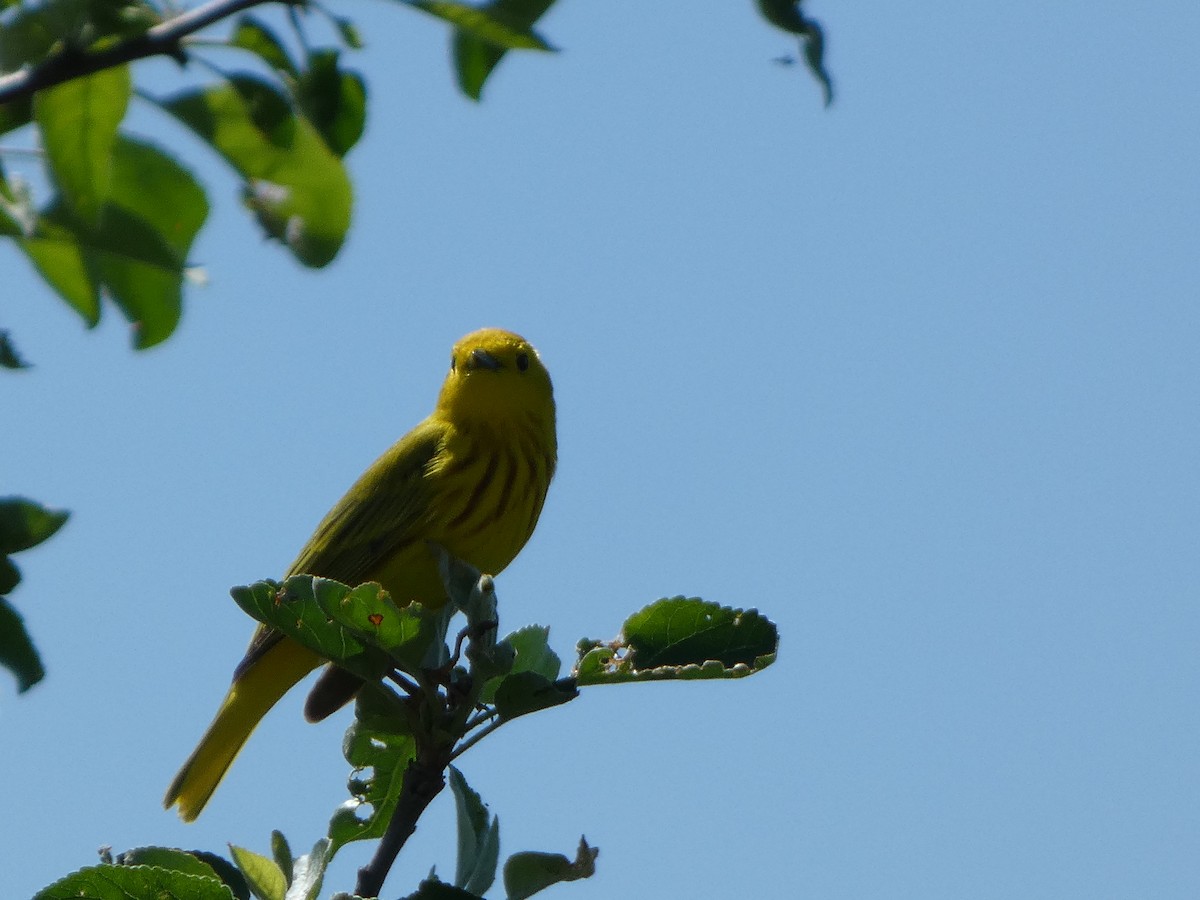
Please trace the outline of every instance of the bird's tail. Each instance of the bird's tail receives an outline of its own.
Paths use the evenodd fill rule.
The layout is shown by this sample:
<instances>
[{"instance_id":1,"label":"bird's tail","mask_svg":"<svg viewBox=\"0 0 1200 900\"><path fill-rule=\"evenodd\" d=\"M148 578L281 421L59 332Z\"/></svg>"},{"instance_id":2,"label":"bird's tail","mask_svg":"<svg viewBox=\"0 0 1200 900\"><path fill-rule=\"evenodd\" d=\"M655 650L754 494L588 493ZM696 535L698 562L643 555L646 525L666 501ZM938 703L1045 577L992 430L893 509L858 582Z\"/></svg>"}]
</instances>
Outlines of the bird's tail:
<instances>
[{"instance_id":1,"label":"bird's tail","mask_svg":"<svg viewBox=\"0 0 1200 900\"><path fill-rule=\"evenodd\" d=\"M186 822L197 818L243 745L259 722L276 702L293 686L323 661L320 657L292 640L282 639L265 653L235 680L214 719L198 745L170 785L164 798L166 809L177 803L180 817Z\"/></svg>"}]
</instances>

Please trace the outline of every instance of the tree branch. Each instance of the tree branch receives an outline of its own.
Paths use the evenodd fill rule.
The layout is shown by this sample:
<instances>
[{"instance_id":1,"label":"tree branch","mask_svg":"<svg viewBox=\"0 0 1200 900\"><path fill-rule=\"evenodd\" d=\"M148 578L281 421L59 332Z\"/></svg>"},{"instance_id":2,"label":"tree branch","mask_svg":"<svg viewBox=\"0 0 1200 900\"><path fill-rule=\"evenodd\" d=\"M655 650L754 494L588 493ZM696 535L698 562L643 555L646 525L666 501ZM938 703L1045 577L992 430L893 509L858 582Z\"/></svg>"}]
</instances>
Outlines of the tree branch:
<instances>
[{"instance_id":1,"label":"tree branch","mask_svg":"<svg viewBox=\"0 0 1200 900\"><path fill-rule=\"evenodd\" d=\"M391 819L373 857L367 865L359 869L355 891L356 897L377 898L391 867L408 838L415 832L418 819L430 803L446 787L445 771L449 764L448 755L444 749L429 755L430 759L415 758L405 771L401 792Z\"/></svg>"},{"instance_id":2,"label":"tree branch","mask_svg":"<svg viewBox=\"0 0 1200 900\"><path fill-rule=\"evenodd\" d=\"M133 61L158 55L169 55L182 64L188 60L181 43L182 39L222 19L249 8L267 3L281 2L289 5L296 0L210 0L200 6L153 26L143 33L94 52L68 48L37 63L0 77L0 103L32 97L37 91Z\"/></svg>"}]
</instances>

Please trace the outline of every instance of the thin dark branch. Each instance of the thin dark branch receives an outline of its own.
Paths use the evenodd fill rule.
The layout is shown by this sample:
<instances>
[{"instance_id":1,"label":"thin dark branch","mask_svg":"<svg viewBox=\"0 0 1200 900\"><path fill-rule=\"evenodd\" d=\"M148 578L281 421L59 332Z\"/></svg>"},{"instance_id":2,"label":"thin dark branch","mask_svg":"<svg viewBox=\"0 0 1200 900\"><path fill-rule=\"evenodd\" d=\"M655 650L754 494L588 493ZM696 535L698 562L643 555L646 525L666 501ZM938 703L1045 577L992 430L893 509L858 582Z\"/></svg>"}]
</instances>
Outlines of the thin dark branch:
<instances>
[{"instance_id":1,"label":"thin dark branch","mask_svg":"<svg viewBox=\"0 0 1200 900\"><path fill-rule=\"evenodd\" d=\"M267 3L281 2L290 4L294 0L210 0L200 6L153 26L144 33L124 40L96 52L68 49L50 56L36 64L0 77L0 103L31 97L37 91L133 61L158 55L171 56L182 64L188 59L181 43L182 39L216 22L246 9Z\"/></svg>"},{"instance_id":2,"label":"thin dark branch","mask_svg":"<svg viewBox=\"0 0 1200 900\"><path fill-rule=\"evenodd\" d=\"M377 898L389 871L403 846L416 829L417 821L431 802L446 787L445 771L450 762L445 751L430 755L435 757L427 760L419 758L411 762L405 772L402 789L391 819L371 861L359 870L355 892L356 897Z\"/></svg>"}]
</instances>

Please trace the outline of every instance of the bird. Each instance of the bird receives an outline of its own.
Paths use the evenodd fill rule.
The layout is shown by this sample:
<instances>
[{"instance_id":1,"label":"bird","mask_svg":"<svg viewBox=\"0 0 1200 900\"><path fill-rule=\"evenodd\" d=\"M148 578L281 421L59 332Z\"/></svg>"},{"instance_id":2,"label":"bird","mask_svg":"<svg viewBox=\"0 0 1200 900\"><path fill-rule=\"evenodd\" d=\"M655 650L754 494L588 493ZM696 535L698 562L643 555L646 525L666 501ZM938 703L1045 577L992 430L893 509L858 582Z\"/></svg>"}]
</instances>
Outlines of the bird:
<instances>
[{"instance_id":1,"label":"bird","mask_svg":"<svg viewBox=\"0 0 1200 900\"><path fill-rule=\"evenodd\" d=\"M395 443L370 466L322 520L286 574L320 576L352 585L377 581L399 606L419 601L425 608L441 608L448 600L437 566L435 546L493 576L510 564L534 532L557 464L556 412L550 376L535 348L519 334L487 327L462 337L452 348L450 366L431 414ZM256 725L282 696L326 659L264 624L259 626L234 674L232 684L207 731L165 792L164 807L176 805L183 821L195 821ZM349 701L363 682L329 663L306 700L305 718L318 722Z\"/></svg>"}]
</instances>

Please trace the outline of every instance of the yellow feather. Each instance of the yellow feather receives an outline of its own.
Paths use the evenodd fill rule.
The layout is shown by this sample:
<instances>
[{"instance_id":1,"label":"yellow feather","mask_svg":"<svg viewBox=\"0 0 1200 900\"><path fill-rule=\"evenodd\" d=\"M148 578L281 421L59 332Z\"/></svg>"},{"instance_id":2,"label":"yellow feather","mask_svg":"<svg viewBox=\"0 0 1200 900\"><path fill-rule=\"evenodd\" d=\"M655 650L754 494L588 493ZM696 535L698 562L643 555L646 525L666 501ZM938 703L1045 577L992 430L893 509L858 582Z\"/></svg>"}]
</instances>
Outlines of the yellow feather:
<instances>
[{"instance_id":1,"label":"yellow feather","mask_svg":"<svg viewBox=\"0 0 1200 900\"><path fill-rule=\"evenodd\" d=\"M555 411L550 377L533 347L517 334L486 328L463 337L453 348L451 366L432 414L377 459L319 525L286 574L320 575L352 585L376 580L400 603L417 601L436 608L447 601L428 542L433 542L484 572L496 575L512 561L534 531L556 464ZM234 674L234 681L213 722L168 789L163 805L178 805L181 818L195 820L259 720L293 686L323 661L319 656L261 625ZM322 718L347 699L356 685L345 673L333 669L318 681L305 712L311 718Z\"/></svg>"}]
</instances>

